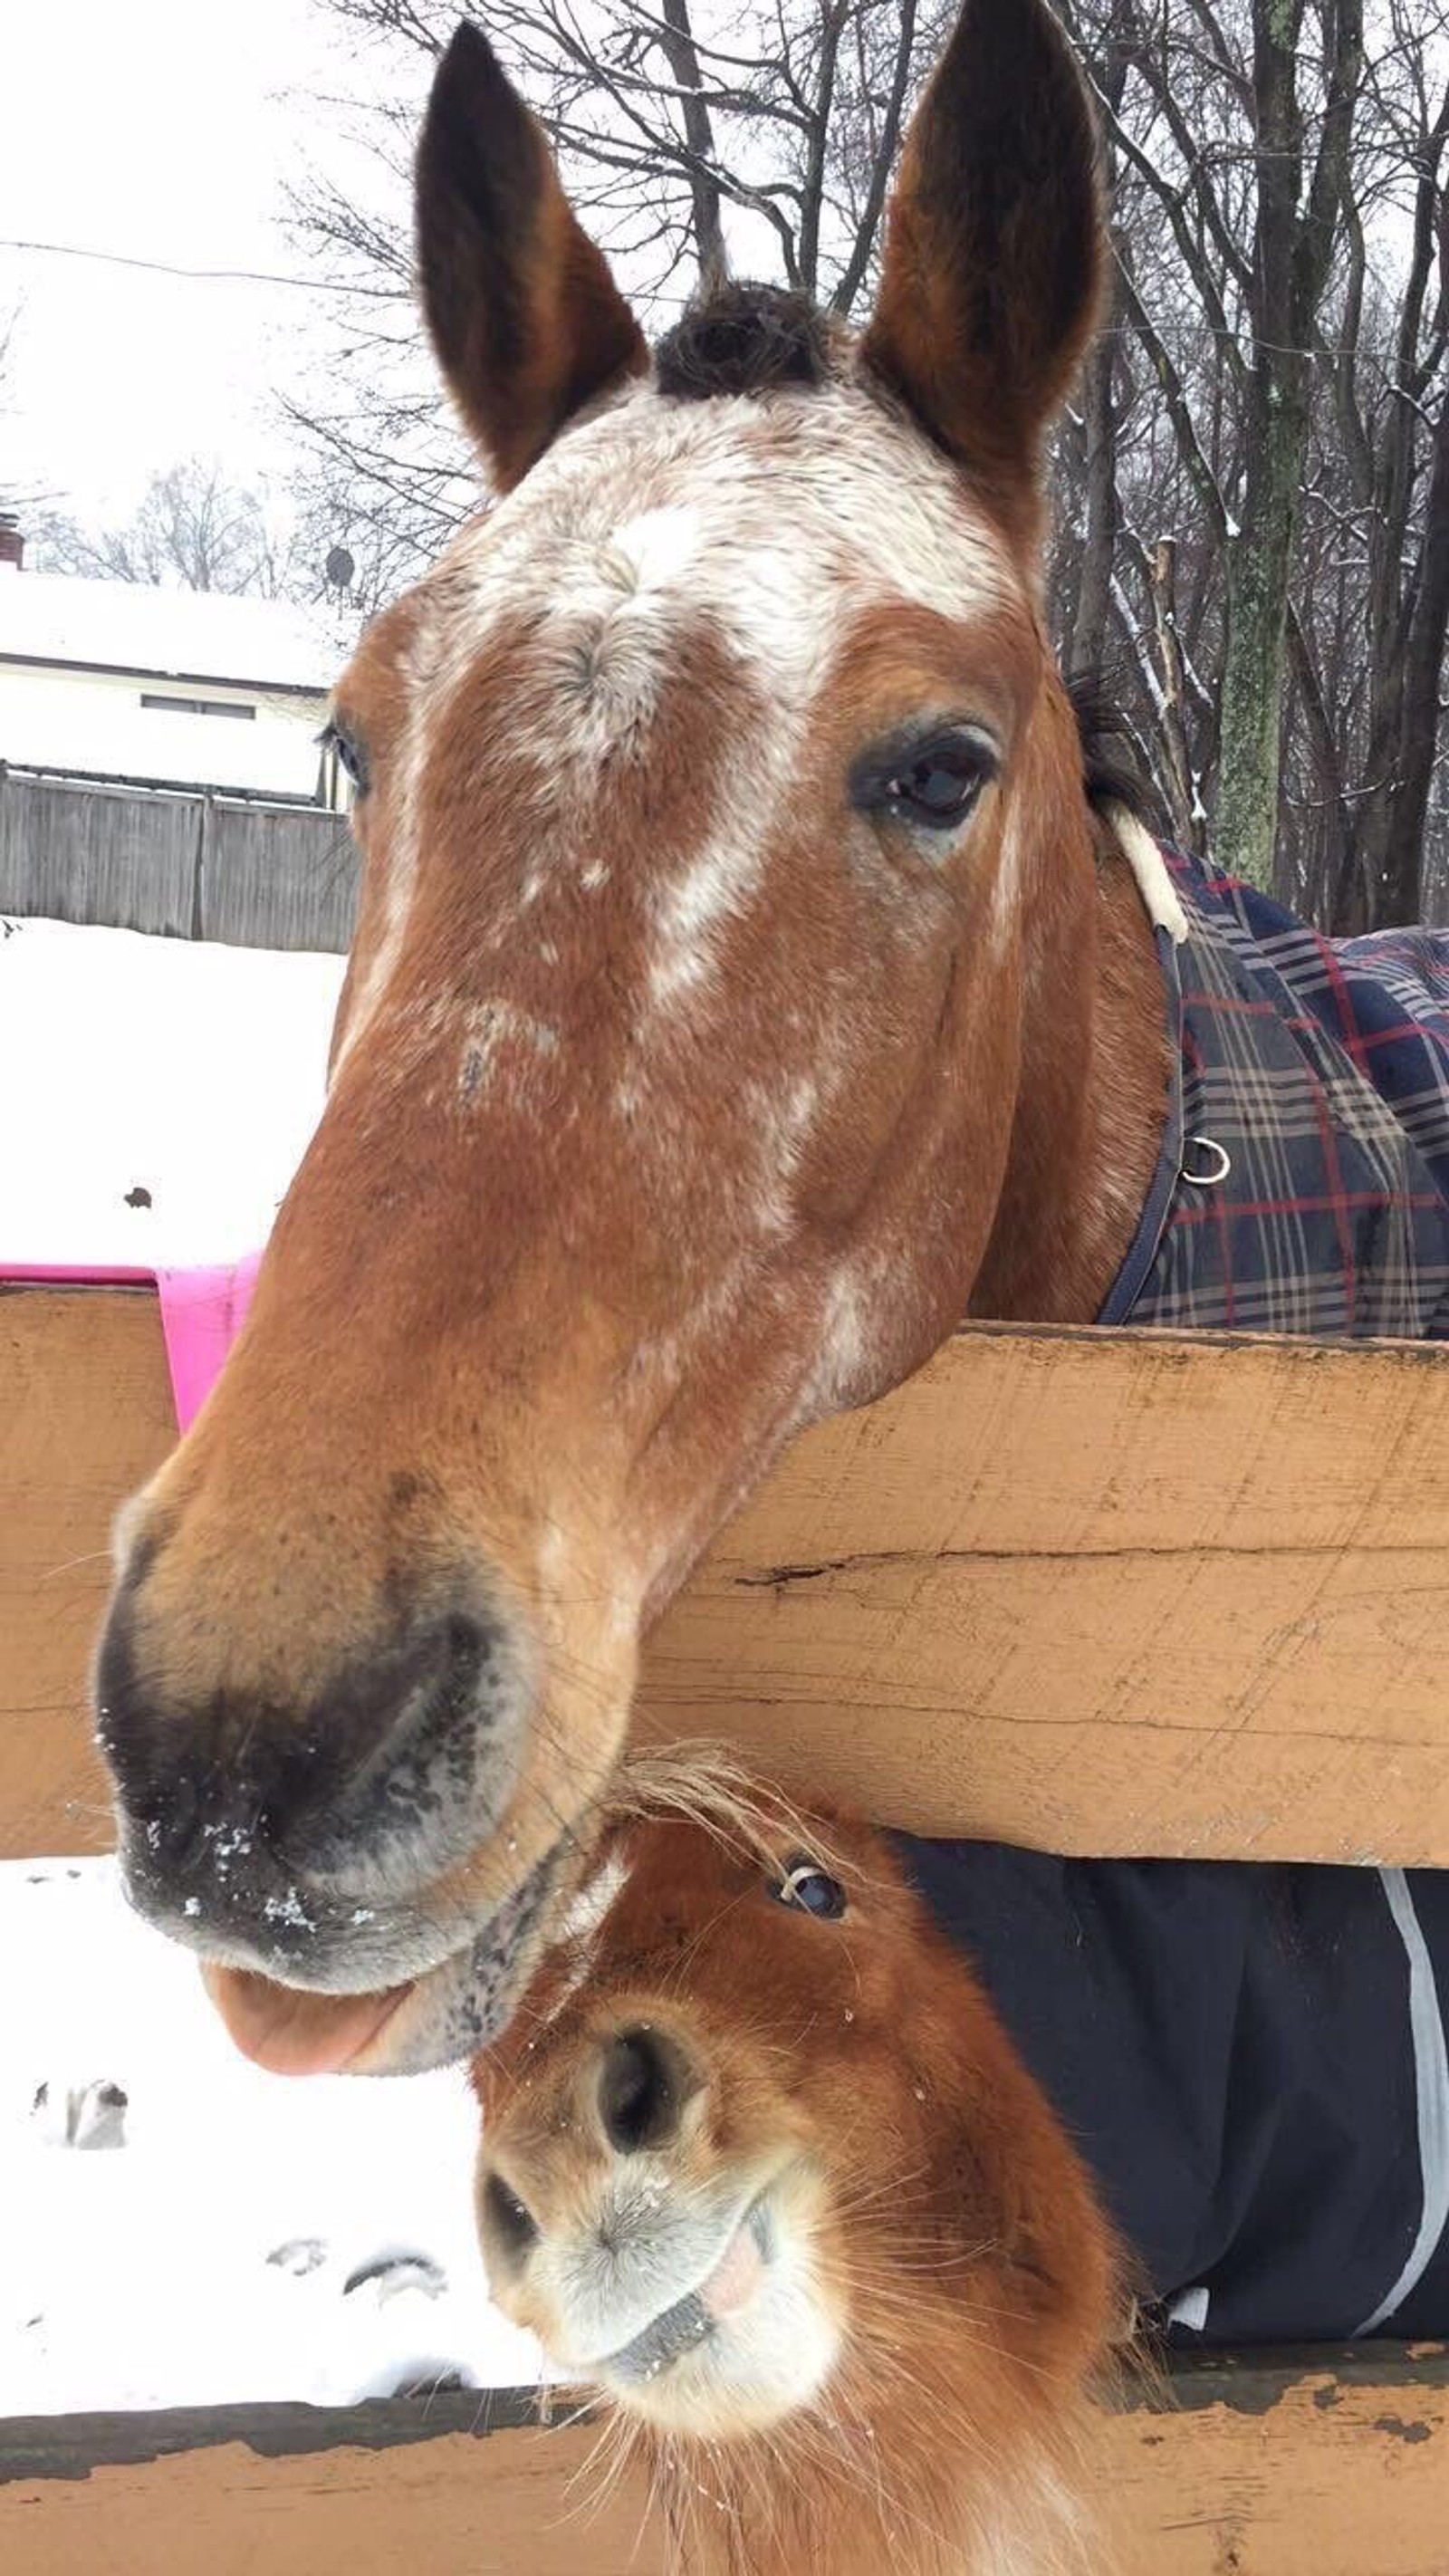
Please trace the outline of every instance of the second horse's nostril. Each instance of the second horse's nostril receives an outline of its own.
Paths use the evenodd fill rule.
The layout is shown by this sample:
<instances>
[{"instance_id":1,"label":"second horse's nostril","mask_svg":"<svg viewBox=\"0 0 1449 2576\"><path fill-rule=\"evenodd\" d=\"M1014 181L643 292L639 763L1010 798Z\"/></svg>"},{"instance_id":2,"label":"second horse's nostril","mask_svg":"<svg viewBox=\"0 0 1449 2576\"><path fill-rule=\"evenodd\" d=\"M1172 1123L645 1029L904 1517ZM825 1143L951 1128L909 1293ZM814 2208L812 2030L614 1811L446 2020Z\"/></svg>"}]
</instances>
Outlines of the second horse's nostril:
<instances>
[{"instance_id":1,"label":"second horse's nostril","mask_svg":"<svg viewBox=\"0 0 1449 2576\"><path fill-rule=\"evenodd\" d=\"M629 2155L668 2144L676 2134L684 2105L695 2086L686 2061L676 2046L645 2027L619 2034L605 2048L598 2084L598 2111L607 2139L618 2153Z\"/></svg>"}]
</instances>

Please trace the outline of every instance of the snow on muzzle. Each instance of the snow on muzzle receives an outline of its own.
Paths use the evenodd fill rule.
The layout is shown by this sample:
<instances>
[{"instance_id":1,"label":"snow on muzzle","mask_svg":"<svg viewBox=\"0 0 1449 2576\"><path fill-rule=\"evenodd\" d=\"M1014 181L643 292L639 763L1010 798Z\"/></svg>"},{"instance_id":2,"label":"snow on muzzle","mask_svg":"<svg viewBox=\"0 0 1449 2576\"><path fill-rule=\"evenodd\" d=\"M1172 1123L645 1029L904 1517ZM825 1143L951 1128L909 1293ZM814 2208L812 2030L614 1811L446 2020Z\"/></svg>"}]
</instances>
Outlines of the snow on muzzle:
<instances>
[{"instance_id":1,"label":"snow on muzzle","mask_svg":"<svg viewBox=\"0 0 1449 2576\"><path fill-rule=\"evenodd\" d=\"M233 1668L183 1689L161 1650L167 1632L149 1617L144 1572L118 1594L100 1659L97 1733L115 1779L123 1874L130 1902L148 1921L202 1956L213 2001L243 2052L278 2071L413 2069L472 2053L498 2030L522 1979L575 1837L567 1818L539 1789L530 1759L538 1712L537 1661L528 1629L461 1577L406 1610L389 1633L334 1660L325 1680L289 1708L259 1680L242 1685Z\"/></svg>"}]
</instances>

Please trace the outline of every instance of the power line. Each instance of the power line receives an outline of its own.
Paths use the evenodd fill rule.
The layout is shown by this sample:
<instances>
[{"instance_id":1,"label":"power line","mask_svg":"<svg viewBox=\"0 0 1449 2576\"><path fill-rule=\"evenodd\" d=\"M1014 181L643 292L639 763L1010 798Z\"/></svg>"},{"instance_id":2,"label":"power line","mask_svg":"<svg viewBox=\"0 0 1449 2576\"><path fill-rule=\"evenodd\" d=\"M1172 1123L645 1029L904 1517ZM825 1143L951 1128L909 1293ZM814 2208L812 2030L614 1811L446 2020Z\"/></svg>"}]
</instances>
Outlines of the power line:
<instances>
[{"instance_id":1,"label":"power line","mask_svg":"<svg viewBox=\"0 0 1449 2576\"><path fill-rule=\"evenodd\" d=\"M232 267L198 268L79 245L0 237L0 249L88 261L200 282L238 282L261 283L341 296L364 296L382 300L401 300L405 290Z\"/></svg>"}]
</instances>

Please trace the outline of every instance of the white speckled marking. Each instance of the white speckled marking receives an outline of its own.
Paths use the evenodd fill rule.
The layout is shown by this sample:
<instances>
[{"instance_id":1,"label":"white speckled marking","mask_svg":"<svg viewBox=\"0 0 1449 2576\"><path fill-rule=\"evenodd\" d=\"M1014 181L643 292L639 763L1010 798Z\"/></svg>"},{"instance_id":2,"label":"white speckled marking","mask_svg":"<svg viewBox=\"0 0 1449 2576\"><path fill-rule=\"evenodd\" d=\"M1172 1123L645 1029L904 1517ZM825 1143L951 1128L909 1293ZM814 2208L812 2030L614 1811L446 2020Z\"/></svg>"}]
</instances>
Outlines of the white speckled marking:
<instances>
[{"instance_id":1,"label":"white speckled marking","mask_svg":"<svg viewBox=\"0 0 1449 2576\"><path fill-rule=\"evenodd\" d=\"M521 749L538 780L540 831L515 901L536 906L561 867L588 893L608 884L604 863L587 854L591 804L605 757L647 757L647 732L667 697L685 639L705 627L739 668L764 716L731 751L705 851L671 879L668 850L638 854L655 875L649 997L656 1009L690 1006L709 980L719 937L760 885L763 843L841 637L863 610L913 604L959 624L1025 596L1007 548L946 459L861 385L845 377L822 387L690 404L663 401L645 378L600 413L566 431L512 493L462 531L416 594L417 625L409 650L410 718L389 763L381 938L350 1010L343 1052L378 1008L396 965L425 852L420 817L427 766L455 736L454 701L502 625L519 626L518 667L528 675L529 733Z\"/></svg>"}]
</instances>

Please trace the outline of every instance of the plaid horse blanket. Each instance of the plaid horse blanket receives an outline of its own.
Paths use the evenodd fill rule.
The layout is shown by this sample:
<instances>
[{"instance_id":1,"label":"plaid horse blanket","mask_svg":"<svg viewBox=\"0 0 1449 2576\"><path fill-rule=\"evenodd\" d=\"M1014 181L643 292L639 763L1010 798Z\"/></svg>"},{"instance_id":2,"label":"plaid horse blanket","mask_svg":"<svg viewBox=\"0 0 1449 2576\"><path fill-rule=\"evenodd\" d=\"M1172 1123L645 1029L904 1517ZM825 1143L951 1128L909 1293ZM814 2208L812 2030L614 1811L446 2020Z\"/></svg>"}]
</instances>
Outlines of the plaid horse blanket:
<instances>
[{"instance_id":1,"label":"plaid horse blanket","mask_svg":"<svg viewBox=\"0 0 1449 2576\"><path fill-rule=\"evenodd\" d=\"M1162 1155L1137 1233L1099 1320L1187 1329L1238 1329L1321 1336L1449 1337L1449 934L1406 929L1335 943L1210 862L1165 853L1188 922L1188 939L1178 946L1159 935L1176 1056Z\"/></svg>"}]
</instances>

